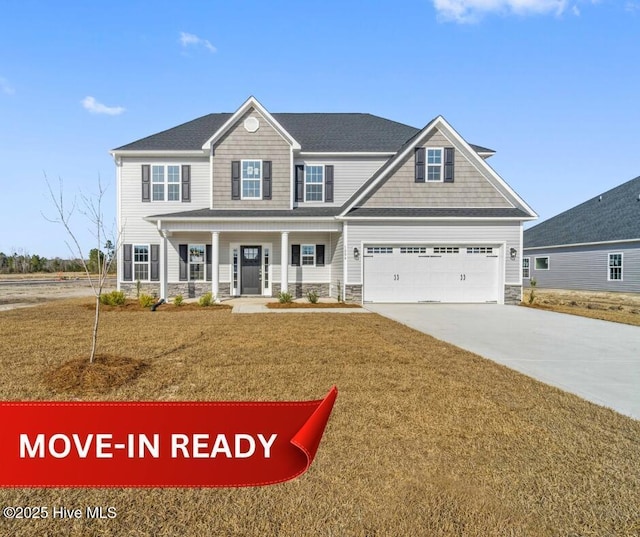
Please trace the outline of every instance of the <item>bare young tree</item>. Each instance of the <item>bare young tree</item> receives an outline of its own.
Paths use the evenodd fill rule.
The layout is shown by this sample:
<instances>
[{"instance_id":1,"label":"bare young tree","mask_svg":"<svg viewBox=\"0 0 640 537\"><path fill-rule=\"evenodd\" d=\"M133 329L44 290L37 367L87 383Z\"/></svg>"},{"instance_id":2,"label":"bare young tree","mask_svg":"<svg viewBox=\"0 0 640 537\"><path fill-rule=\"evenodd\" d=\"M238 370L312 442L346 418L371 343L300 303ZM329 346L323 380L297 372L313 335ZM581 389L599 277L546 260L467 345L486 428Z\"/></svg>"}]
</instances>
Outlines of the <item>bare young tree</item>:
<instances>
[{"instance_id":1,"label":"bare young tree","mask_svg":"<svg viewBox=\"0 0 640 537\"><path fill-rule=\"evenodd\" d=\"M105 190L99 176L98 181L98 193L92 197L80 193L81 205L79 211L89 222L99 251L105 255L97 255L97 273L90 270L89 260L85 255L76 234L73 230L71 224L71 218L77 208L75 196L69 208L65 208L65 203L62 178L58 179L59 185L57 195L54 191L48 178L45 173L45 179L50 197L56 210L57 215L53 219L43 215L48 221L62 225L72 242L65 241L72 254L80 259L95 298L95 313L89 362L93 363L95 358L97 346L100 313L101 297L111 266L116 257L120 244L121 234L119 230L107 233L105 229L105 224L102 206Z\"/></svg>"}]
</instances>

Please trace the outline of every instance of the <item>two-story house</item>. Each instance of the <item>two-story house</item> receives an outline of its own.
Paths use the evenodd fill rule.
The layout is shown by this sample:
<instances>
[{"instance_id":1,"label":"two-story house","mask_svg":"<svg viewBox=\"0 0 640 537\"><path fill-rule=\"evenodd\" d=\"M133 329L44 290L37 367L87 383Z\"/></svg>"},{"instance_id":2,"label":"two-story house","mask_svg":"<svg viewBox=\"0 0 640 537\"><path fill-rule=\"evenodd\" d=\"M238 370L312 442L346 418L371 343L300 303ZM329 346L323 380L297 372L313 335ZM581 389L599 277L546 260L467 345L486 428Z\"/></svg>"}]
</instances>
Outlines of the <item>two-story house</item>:
<instances>
[{"instance_id":1,"label":"two-story house","mask_svg":"<svg viewBox=\"0 0 640 537\"><path fill-rule=\"evenodd\" d=\"M494 151L467 143L440 115L420 129L368 114L350 113L270 113L252 96L236 112L211 114L112 150L117 169L117 215L122 245L118 261L118 288L131 292L137 284L163 298L195 296L211 291L217 299L246 295L277 296L282 290L301 297L312 289L320 295L358 302L519 302L522 289L521 263L523 222L537 217L534 212L485 161Z\"/></svg>"}]
</instances>

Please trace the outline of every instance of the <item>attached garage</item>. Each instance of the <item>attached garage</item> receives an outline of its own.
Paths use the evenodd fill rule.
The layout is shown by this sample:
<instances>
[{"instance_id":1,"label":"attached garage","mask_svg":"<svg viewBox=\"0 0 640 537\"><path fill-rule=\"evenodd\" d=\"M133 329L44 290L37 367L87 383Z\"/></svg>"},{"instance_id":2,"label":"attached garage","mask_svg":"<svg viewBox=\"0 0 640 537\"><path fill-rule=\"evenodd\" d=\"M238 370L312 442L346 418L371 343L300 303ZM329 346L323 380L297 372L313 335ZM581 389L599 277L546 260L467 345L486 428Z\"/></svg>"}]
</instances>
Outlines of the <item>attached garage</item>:
<instances>
[{"instance_id":1,"label":"attached garage","mask_svg":"<svg viewBox=\"0 0 640 537\"><path fill-rule=\"evenodd\" d=\"M365 302L408 302L484 303L500 301L501 278L500 247L493 245L376 245L364 245L363 252L363 298Z\"/></svg>"}]
</instances>

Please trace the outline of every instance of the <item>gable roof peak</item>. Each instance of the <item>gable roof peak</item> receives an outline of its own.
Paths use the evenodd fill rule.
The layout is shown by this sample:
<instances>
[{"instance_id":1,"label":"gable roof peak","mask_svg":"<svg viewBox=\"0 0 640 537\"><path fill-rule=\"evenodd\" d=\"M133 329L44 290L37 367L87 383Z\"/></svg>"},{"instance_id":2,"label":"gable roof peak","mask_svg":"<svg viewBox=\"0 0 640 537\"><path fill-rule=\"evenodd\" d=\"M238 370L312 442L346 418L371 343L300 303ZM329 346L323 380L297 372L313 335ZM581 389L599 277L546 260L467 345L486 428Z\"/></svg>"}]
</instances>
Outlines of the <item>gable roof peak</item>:
<instances>
[{"instance_id":1,"label":"gable roof peak","mask_svg":"<svg viewBox=\"0 0 640 537\"><path fill-rule=\"evenodd\" d=\"M294 139L290 134L256 98L251 95L211 137L207 139L202 146L202 150L208 151L213 143L220 139L232 126L236 124L239 119L252 108L258 111L271 126L295 149L300 150L300 143Z\"/></svg>"}]
</instances>

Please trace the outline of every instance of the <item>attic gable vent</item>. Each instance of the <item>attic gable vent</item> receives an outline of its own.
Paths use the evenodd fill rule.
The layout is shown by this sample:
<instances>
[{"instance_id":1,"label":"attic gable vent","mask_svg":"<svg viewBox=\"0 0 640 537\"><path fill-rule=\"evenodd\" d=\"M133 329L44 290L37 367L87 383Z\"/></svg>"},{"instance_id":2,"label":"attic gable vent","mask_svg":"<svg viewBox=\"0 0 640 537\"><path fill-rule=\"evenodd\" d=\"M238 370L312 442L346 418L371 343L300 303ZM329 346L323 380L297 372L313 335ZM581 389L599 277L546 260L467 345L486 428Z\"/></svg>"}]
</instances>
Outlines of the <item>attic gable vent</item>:
<instances>
[{"instance_id":1,"label":"attic gable vent","mask_svg":"<svg viewBox=\"0 0 640 537\"><path fill-rule=\"evenodd\" d=\"M259 120L255 117L250 117L246 118L243 124L245 130L251 133L255 132L259 129L260 125Z\"/></svg>"}]
</instances>

